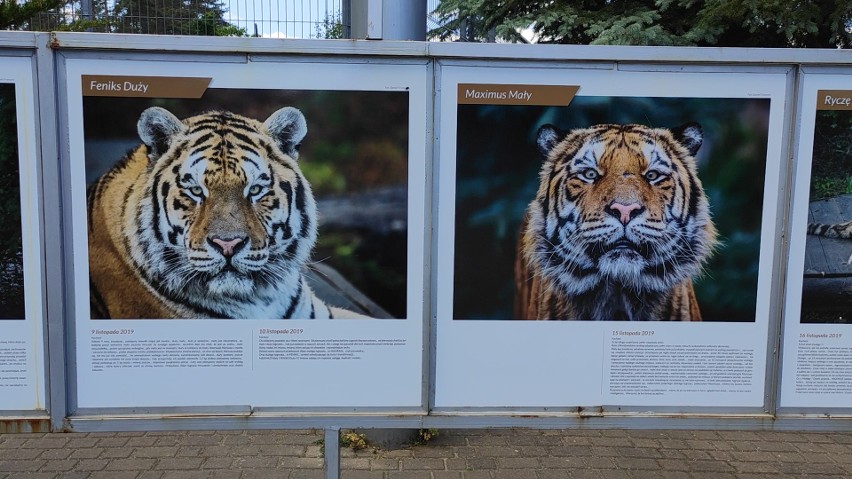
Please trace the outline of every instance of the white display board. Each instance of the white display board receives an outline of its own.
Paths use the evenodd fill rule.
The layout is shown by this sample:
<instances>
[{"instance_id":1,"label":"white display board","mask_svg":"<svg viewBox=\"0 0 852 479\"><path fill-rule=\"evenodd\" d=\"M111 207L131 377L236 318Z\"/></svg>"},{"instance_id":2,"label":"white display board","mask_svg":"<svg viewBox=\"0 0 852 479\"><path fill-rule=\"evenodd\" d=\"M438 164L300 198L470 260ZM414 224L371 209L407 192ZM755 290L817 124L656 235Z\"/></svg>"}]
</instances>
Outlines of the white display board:
<instances>
[{"instance_id":1,"label":"white display board","mask_svg":"<svg viewBox=\"0 0 852 479\"><path fill-rule=\"evenodd\" d=\"M852 267L849 259L852 254L852 209L848 209L852 202L852 159L849 155L849 147L852 143L852 88L849 74L809 74L802 74L800 116L790 233L790 250L783 332L783 354L779 408L848 408L852 384L852 329L852 303L850 293L852 285Z\"/></svg>"},{"instance_id":2,"label":"white display board","mask_svg":"<svg viewBox=\"0 0 852 479\"><path fill-rule=\"evenodd\" d=\"M423 408L423 336L427 136L431 96L426 62L405 64L369 63L260 62L241 64L195 62L70 59L66 61L75 268L76 398L77 408L244 406L255 408ZM317 299L311 301L306 284L292 278L293 268L267 274L267 270L241 266L238 261L263 263L262 255L239 259L247 243L253 248L267 241L269 261L290 261L302 254L312 221L318 221L318 243L300 273L312 272L323 286L310 283ZM147 139L136 159L149 157L155 174L141 191L132 184L145 168L114 166L128 150L138 148ZM226 266L213 271L186 259L204 248L205 241L222 255ZM150 107L160 107L181 121L195 115L207 115L194 127L182 130L164 112ZM147 242L162 243L171 255L151 260ZM306 137L293 110L276 117L284 106L299 110L306 121ZM114 263L121 263L133 280L109 274ZM236 303L255 305L240 317L229 308ZM91 194L100 203L87 205L86 189L101 178ZM168 275L190 264L197 269L181 277ZM348 320L354 305L363 307L358 318ZM196 98L182 90L200 85ZM151 298L169 298L151 307ZM310 190L318 212L311 212ZM280 286L289 280L296 292ZM329 314L338 319L308 319ZM215 169L222 164L230 176Z\"/></svg>"},{"instance_id":3,"label":"white display board","mask_svg":"<svg viewBox=\"0 0 852 479\"><path fill-rule=\"evenodd\" d=\"M41 211L38 190L38 152L33 70L32 59L28 57L0 57L0 122L3 126L0 141L0 159L7 174L0 181L2 193L3 241L0 250L2 257L0 303L0 415L5 411L25 412L46 410L45 373L44 359L42 270L39 222Z\"/></svg>"},{"instance_id":4,"label":"white display board","mask_svg":"<svg viewBox=\"0 0 852 479\"><path fill-rule=\"evenodd\" d=\"M600 406L695 408L764 406L773 257L777 254L779 172L783 167L782 151L786 80L784 73L690 72L649 72L600 69L481 67L446 65L439 69L440 102L438 206L435 408L559 408ZM537 252L536 268L519 266L518 244L527 210L535 208L548 221L529 238L539 238L538 246L521 245ZM674 237L696 227L709 237L706 214L699 214L705 199L719 240L651 240ZM672 273L685 275L677 287L659 287ZM534 309L547 319L579 319L562 321L522 321ZM623 319L697 319L696 303L703 321L627 321ZM554 167L545 167L541 150L550 153ZM644 221L645 229L634 229L634 221ZM698 181L686 171L696 167ZM660 296L672 298L659 307Z\"/></svg>"}]
</instances>

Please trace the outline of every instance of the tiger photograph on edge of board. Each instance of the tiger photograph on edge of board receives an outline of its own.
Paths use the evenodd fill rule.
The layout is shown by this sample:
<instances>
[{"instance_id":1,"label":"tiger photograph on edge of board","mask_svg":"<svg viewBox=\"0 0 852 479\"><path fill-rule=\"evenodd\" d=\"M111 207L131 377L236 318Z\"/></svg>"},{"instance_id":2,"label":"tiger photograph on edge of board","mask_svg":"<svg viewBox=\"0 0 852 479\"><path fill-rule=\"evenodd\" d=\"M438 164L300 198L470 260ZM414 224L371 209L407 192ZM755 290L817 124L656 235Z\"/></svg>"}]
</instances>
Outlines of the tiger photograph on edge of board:
<instances>
[{"instance_id":1,"label":"tiger photograph on edge of board","mask_svg":"<svg viewBox=\"0 0 852 479\"><path fill-rule=\"evenodd\" d=\"M639 321L754 321L768 127L769 100L677 98L575 97L570 106L459 105L458 123L454 305L454 319L634 320Z\"/></svg>"},{"instance_id":2,"label":"tiger photograph on edge of board","mask_svg":"<svg viewBox=\"0 0 852 479\"><path fill-rule=\"evenodd\" d=\"M407 217L407 98L406 93L226 90L208 90L200 100L157 100L133 98L87 97L84 101L91 317L95 319L344 319L405 317L405 292ZM388 114L352 128L350 111L367 104ZM102 120L105 111L126 110L109 129Z\"/></svg>"}]
</instances>

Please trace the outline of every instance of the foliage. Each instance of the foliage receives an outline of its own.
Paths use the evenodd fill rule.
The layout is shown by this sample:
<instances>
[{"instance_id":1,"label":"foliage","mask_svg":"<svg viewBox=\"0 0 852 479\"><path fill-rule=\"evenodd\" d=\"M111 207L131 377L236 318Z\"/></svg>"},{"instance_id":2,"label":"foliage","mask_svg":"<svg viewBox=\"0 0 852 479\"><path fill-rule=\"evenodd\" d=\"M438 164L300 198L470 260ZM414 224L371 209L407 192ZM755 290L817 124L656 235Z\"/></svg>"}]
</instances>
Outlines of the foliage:
<instances>
[{"instance_id":1,"label":"foliage","mask_svg":"<svg viewBox=\"0 0 852 479\"><path fill-rule=\"evenodd\" d=\"M575 97L569 107L502 106L498 105L458 105L454 294L454 317L460 319L511 319L514 290L514 262L520 222L529 203L536 195L541 157L535 145L535 135L541 125L551 123L565 130L601 123L639 123L665 127L674 127L693 120L700 123L704 132L704 143L698 153L699 176L707 193L713 217L723 242L712 257L705 274L695 285L704 320L754 321L760 248L761 211L768 131L768 100L680 98L610 97Z\"/></svg>"},{"instance_id":2,"label":"foliage","mask_svg":"<svg viewBox=\"0 0 852 479\"><path fill-rule=\"evenodd\" d=\"M414 440L413 445L425 445L429 443L433 439L439 435L438 429L434 428L430 428L426 429L419 429Z\"/></svg>"},{"instance_id":3,"label":"foliage","mask_svg":"<svg viewBox=\"0 0 852 479\"><path fill-rule=\"evenodd\" d=\"M65 0L30 0L22 2L15 0L0 0L0 29L18 29L27 26L31 18L42 12L57 8L64 4Z\"/></svg>"},{"instance_id":4,"label":"foliage","mask_svg":"<svg viewBox=\"0 0 852 479\"><path fill-rule=\"evenodd\" d=\"M342 22L342 14L337 10L336 12L327 14L322 22L316 25L315 28L316 38L327 39L341 39L345 38L344 26Z\"/></svg>"},{"instance_id":5,"label":"foliage","mask_svg":"<svg viewBox=\"0 0 852 479\"><path fill-rule=\"evenodd\" d=\"M70 16L58 11L49 12L45 10L33 13L33 17L28 24L29 30L54 31L90 31L94 32L217 36L247 36L246 30L224 21L225 7L221 0L117 0L113 3L106 0L92 0L92 13L86 16L81 14L80 6L74 2L67 4L76 13ZM67 0L58 4L66 4Z\"/></svg>"},{"instance_id":6,"label":"foliage","mask_svg":"<svg viewBox=\"0 0 852 479\"><path fill-rule=\"evenodd\" d=\"M366 449L368 446L367 438L365 434L360 434L353 432L343 432L340 436L340 446L343 447L349 448L353 450L359 450Z\"/></svg>"},{"instance_id":7,"label":"foliage","mask_svg":"<svg viewBox=\"0 0 852 479\"><path fill-rule=\"evenodd\" d=\"M817 111L815 123L812 163L810 201L822 199L843 194L852 194L852 145L852 112L832 110L834 111Z\"/></svg>"},{"instance_id":8,"label":"foliage","mask_svg":"<svg viewBox=\"0 0 852 479\"><path fill-rule=\"evenodd\" d=\"M19 157L17 141L17 114L15 96L15 84L0 83L0 318L24 318L22 240L20 198Z\"/></svg>"},{"instance_id":9,"label":"foliage","mask_svg":"<svg viewBox=\"0 0 852 479\"><path fill-rule=\"evenodd\" d=\"M117 33L169 34L219 36L246 36L246 31L227 22L223 19L225 11L224 4L218 0L187 0L180 2L165 2L158 0L116 0L113 13L117 18L111 31Z\"/></svg>"},{"instance_id":10,"label":"foliage","mask_svg":"<svg viewBox=\"0 0 852 479\"><path fill-rule=\"evenodd\" d=\"M501 39L512 42L525 41L519 32L526 30L535 33L541 43L582 44L730 46L766 47L849 48L852 44L852 4L846 0L705 0L442 0L434 12L443 25L429 32L431 37L443 40L451 39L457 31L473 29L477 37L484 38L492 31Z\"/></svg>"}]
</instances>

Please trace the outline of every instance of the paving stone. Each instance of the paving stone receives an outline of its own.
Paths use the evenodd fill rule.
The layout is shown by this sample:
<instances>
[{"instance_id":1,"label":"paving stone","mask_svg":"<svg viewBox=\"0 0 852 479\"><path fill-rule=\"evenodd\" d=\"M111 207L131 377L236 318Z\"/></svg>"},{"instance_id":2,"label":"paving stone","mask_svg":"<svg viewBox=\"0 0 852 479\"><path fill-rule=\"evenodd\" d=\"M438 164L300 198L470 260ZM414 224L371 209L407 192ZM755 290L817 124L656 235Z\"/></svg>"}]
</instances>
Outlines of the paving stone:
<instances>
[{"instance_id":1,"label":"paving stone","mask_svg":"<svg viewBox=\"0 0 852 479\"><path fill-rule=\"evenodd\" d=\"M0 471L5 472L13 472L36 471L47 461L43 460L0 460Z\"/></svg>"},{"instance_id":2,"label":"paving stone","mask_svg":"<svg viewBox=\"0 0 852 479\"><path fill-rule=\"evenodd\" d=\"M468 437L468 444L474 446L501 446L508 445L508 438L505 436L497 436L490 435L486 436L474 436Z\"/></svg>"},{"instance_id":3,"label":"paving stone","mask_svg":"<svg viewBox=\"0 0 852 479\"><path fill-rule=\"evenodd\" d=\"M626 457L649 458L656 458L663 457L659 450L651 448L623 447L617 447L616 449L620 456Z\"/></svg>"},{"instance_id":4,"label":"paving stone","mask_svg":"<svg viewBox=\"0 0 852 479\"><path fill-rule=\"evenodd\" d=\"M563 470L537 470L536 472L538 479L564 479L570 476L570 472Z\"/></svg>"},{"instance_id":5,"label":"paving stone","mask_svg":"<svg viewBox=\"0 0 852 479\"><path fill-rule=\"evenodd\" d=\"M128 459L114 459L109 462L106 467L106 470L111 471L119 471L126 470L124 471L132 470L139 471L151 469L156 462L154 459L126 458Z\"/></svg>"},{"instance_id":6,"label":"paving stone","mask_svg":"<svg viewBox=\"0 0 852 479\"><path fill-rule=\"evenodd\" d=\"M99 471L104 469L109 462L108 460L104 459L79 459L75 467L75 470L86 471Z\"/></svg>"},{"instance_id":7,"label":"paving stone","mask_svg":"<svg viewBox=\"0 0 852 479\"><path fill-rule=\"evenodd\" d=\"M384 473L380 471L356 470L340 470L340 479L384 479Z\"/></svg>"},{"instance_id":8,"label":"paving stone","mask_svg":"<svg viewBox=\"0 0 852 479\"><path fill-rule=\"evenodd\" d=\"M10 479L56 479L58 473L54 472L27 472L25 473L18 473L9 475Z\"/></svg>"},{"instance_id":9,"label":"paving stone","mask_svg":"<svg viewBox=\"0 0 852 479\"><path fill-rule=\"evenodd\" d=\"M87 471L67 471L58 473L55 477L57 479L88 479L90 473ZM0 477L4 477L1 474Z\"/></svg>"},{"instance_id":10,"label":"paving stone","mask_svg":"<svg viewBox=\"0 0 852 479\"><path fill-rule=\"evenodd\" d=\"M466 469L471 470L492 470L497 468L497 464L496 459L492 457L486 458L475 457L473 458L466 459Z\"/></svg>"},{"instance_id":11,"label":"paving stone","mask_svg":"<svg viewBox=\"0 0 852 479\"><path fill-rule=\"evenodd\" d=\"M322 468L323 466L323 458L309 458L287 457L283 456L278 458L278 467L297 469Z\"/></svg>"},{"instance_id":12,"label":"paving stone","mask_svg":"<svg viewBox=\"0 0 852 479\"><path fill-rule=\"evenodd\" d=\"M134 437L129 439L126 445L129 447L140 447L153 446L156 442L158 438L150 436L146 436L142 437Z\"/></svg>"},{"instance_id":13,"label":"paving stone","mask_svg":"<svg viewBox=\"0 0 852 479\"><path fill-rule=\"evenodd\" d=\"M344 477L387 479L495 479L506 477L517 479L593 478L597 479L640 478L729 479L783 479L797 477L852 477L852 434L758 431L580 430L483 429L470 431L446 430L428 445L392 450L341 450ZM113 479L248 479L253 478L324 479L317 431L209 431L193 432L169 431L145 433L0 434L0 479L26 479L36 477L68 479L108 478Z\"/></svg>"},{"instance_id":14,"label":"paving stone","mask_svg":"<svg viewBox=\"0 0 852 479\"><path fill-rule=\"evenodd\" d=\"M27 449L17 448L15 449L0 449L0 461L11 460L29 460L34 459L45 451L38 449Z\"/></svg>"},{"instance_id":15,"label":"paving stone","mask_svg":"<svg viewBox=\"0 0 852 479\"><path fill-rule=\"evenodd\" d=\"M518 469L516 470L499 470L495 471L494 475L494 479L538 479L537 473L533 470L524 470Z\"/></svg>"},{"instance_id":16,"label":"paving stone","mask_svg":"<svg viewBox=\"0 0 852 479\"><path fill-rule=\"evenodd\" d=\"M63 438L59 433L50 437L35 438L27 440L18 447L25 448L45 449L62 448L71 438Z\"/></svg>"},{"instance_id":17,"label":"paving stone","mask_svg":"<svg viewBox=\"0 0 852 479\"><path fill-rule=\"evenodd\" d=\"M397 450L390 450L381 452L382 457L391 458L402 458L413 457L412 451L408 449L399 449Z\"/></svg>"},{"instance_id":18,"label":"paving stone","mask_svg":"<svg viewBox=\"0 0 852 479\"><path fill-rule=\"evenodd\" d=\"M432 471L432 479L462 479L463 475L462 471Z\"/></svg>"},{"instance_id":19,"label":"paving stone","mask_svg":"<svg viewBox=\"0 0 852 479\"><path fill-rule=\"evenodd\" d=\"M141 471L119 471L113 470L111 471L98 471L92 472L88 479L136 479L140 472Z\"/></svg>"},{"instance_id":20,"label":"paving stone","mask_svg":"<svg viewBox=\"0 0 852 479\"><path fill-rule=\"evenodd\" d=\"M194 470L200 468L204 460L202 457L193 457L195 458L187 457L165 457L159 459L156 465L156 469L161 470ZM272 463L274 467L276 462L273 458ZM264 467L262 466L257 466L251 465L248 467Z\"/></svg>"},{"instance_id":21,"label":"paving stone","mask_svg":"<svg viewBox=\"0 0 852 479\"><path fill-rule=\"evenodd\" d=\"M178 447L161 447L137 447L132 453L133 457L144 458L150 458L173 457L177 454Z\"/></svg>"},{"instance_id":22,"label":"paving stone","mask_svg":"<svg viewBox=\"0 0 852 479\"><path fill-rule=\"evenodd\" d=\"M194 457L198 456L202 454L202 446L183 446L179 447L176 453L176 457Z\"/></svg>"},{"instance_id":23,"label":"paving stone","mask_svg":"<svg viewBox=\"0 0 852 479\"><path fill-rule=\"evenodd\" d=\"M493 479L490 471L465 471L462 473L463 479Z\"/></svg>"},{"instance_id":24,"label":"paving stone","mask_svg":"<svg viewBox=\"0 0 852 479\"><path fill-rule=\"evenodd\" d=\"M69 471L73 469L77 462L76 460L60 459L55 460L48 460L39 468L39 472L54 472Z\"/></svg>"},{"instance_id":25,"label":"paving stone","mask_svg":"<svg viewBox=\"0 0 852 479\"><path fill-rule=\"evenodd\" d=\"M296 470L290 472L289 479L324 479L325 475L324 471L320 470Z\"/></svg>"},{"instance_id":26,"label":"paving stone","mask_svg":"<svg viewBox=\"0 0 852 479\"><path fill-rule=\"evenodd\" d=\"M802 475L806 474L813 475L846 475L847 471L841 466L834 464L821 464L799 463L781 463L781 472L796 475Z\"/></svg>"},{"instance_id":27,"label":"paving stone","mask_svg":"<svg viewBox=\"0 0 852 479\"><path fill-rule=\"evenodd\" d=\"M161 479L208 479L212 476L210 471L158 471L161 475ZM239 472L234 472L235 477L239 477Z\"/></svg>"},{"instance_id":28,"label":"paving stone","mask_svg":"<svg viewBox=\"0 0 852 479\"><path fill-rule=\"evenodd\" d=\"M124 447L129 442L130 438L128 437L108 437L100 439L97 444L99 447L110 448Z\"/></svg>"},{"instance_id":29,"label":"paving stone","mask_svg":"<svg viewBox=\"0 0 852 479\"><path fill-rule=\"evenodd\" d=\"M179 444L186 446L202 446L217 445L223 442L221 437L214 436L188 436L182 440Z\"/></svg>"},{"instance_id":30,"label":"paving stone","mask_svg":"<svg viewBox=\"0 0 852 479\"><path fill-rule=\"evenodd\" d=\"M89 448L94 447L99 440L98 438L85 436L72 436L69 440L63 447L67 448L76 449Z\"/></svg>"},{"instance_id":31,"label":"paving stone","mask_svg":"<svg viewBox=\"0 0 852 479\"><path fill-rule=\"evenodd\" d=\"M635 470L653 470L659 468L659 465L655 459L621 457L612 458L617 468Z\"/></svg>"},{"instance_id":32,"label":"paving stone","mask_svg":"<svg viewBox=\"0 0 852 479\"><path fill-rule=\"evenodd\" d=\"M361 470L371 470L369 458L341 458L340 465L341 470L350 470L354 469Z\"/></svg>"},{"instance_id":33,"label":"paving stone","mask_svg":"<svg viewBox=\"0 0 852 479\"><path fill-rule=\"evenodd\" d=\"M540 464L536 458L510 457L501 457L497 459L498 469L530 469L535 468Z\"/></svg>"},{"instance_id":34,"label":"paving stone","mask_svg":"<svg viewBox=\"0 0 852 479\"><path fill-rule=\"evenodd\" d=\"M443 460L438 458L403 458L401 461L401 467L403 471L422 470L444 470L445 466Z\"/></svg>"},{"instance_id":35,"label":"paving stone","mask_svg":"<svg viewBox=\"0 0 852 479\"><path fill-rule=\"evenodd\" d=\"M201 469L226 469L230 468L233 462L233 458L229 457L221 457L216 456L212 457L206 457L201 465Z\"/></svg>"},{"instance_id":36,"label":"paving stone","mask_svg":"<svg viewBox=\"0 0 852 479\"><path fill-rule=\"evenodd\" d=\"M67 459L74 450L67 448L62 448L60 449L47 449L43 450L39 456L40 459L56 460L63 459ZM24 449L20 449L20 451L25 451Z\"/></svg>"},{"instance_id":37,"label":"paving stone","mask_svg":"<svg viewBox=\"0 0 852 479\"><path fill-rule=\"evenodd\" d=\"M704 473L715 472L733 472L733 468L729 464L718 461L700 461L690 461L690 468L692 471Z\"/></svg>"},{"instance_id":38,"label":"paving stone","mask_svg":"<svg viewBox=\"0 0 852 479\"><path fill-rule=\"evenodd\" d=\"M386 470L400 470L400 463L399 459L374 458L369 460L369 465L371 470L383 471ZM463 460L457 459L459 460L463 462Z\"/></svg>"},{"instance_id":39,"label":"paving stone","mask_svg":"<svg viewBox=\"0 0 852 479\"><path fill-rule=\"evenodd\" d=\"M102 449L101 454L97 457L110 459L121 458L129 458L133 452L133 448L111 447Z\"/></svg>"},{"instance_id":40,"label":"paving stone","mask_svg":"<svg viewBox=\"0 0 852 479\"><path fill-rule=\"evenodd\" d=\"M734 461L729 464L739 473L761 473L768 474L781 472L781 464L773 462L742 462Z\"/></svg>"},{"instance_id":41,"label":"paving stone","mask_svg":"<svg viewBox=\"0 0 852 479\"><path fill-rule=\"evenodd\" d=\"M509 457L513 456L518 457L522 456L516 448L509 446L480 446L475 448L476 455L484 457ZM430 457L428 456L421 456L416 449L413 453L419 457Z\"/></svg>"},{"instance_id":42,"label":"paving stone","mask_svg":"<svg viewBox=\"0 0 852 479\"><path fill-rule=\"evenodd\" d=\"M73 449L69 448L72 452L69 457L73 459L90 459L99 457L103 453L103 449L98 447L91 447L87 448L86 447L82 448L75 448Z\"/></svg>"},{"instance_id":43,"label":"paving stone","mask_svg":"<svg viewBox=\"0 0 852 479\"><path fill-rule=\"evenodd\" d=\"M257 445L258 454L266 456L299 456L304 454L307 446L300 445L267 444L269 445Z\"/></svg>"}]
</instances>

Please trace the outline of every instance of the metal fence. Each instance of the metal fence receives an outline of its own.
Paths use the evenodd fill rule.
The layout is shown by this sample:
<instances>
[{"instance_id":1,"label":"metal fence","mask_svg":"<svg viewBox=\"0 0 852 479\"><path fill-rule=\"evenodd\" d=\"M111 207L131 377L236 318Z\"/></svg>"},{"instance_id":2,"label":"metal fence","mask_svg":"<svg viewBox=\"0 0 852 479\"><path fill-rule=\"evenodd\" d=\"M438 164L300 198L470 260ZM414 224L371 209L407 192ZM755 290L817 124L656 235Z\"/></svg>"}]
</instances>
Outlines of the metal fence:
<instances>
[{"instance_id":1,"label":"metal fence","mask_svg":"<svg viewBox=\"0 0 852 479\"><path fill-rule=\"evenodd\" d=\"M52 31L56 30L119 33L202 35L215 36L250 36L280 38L346 38L349 25L349 0L72 0L61 7L38 15L25 25L24 29L34 31Z\"/></svg>"}]
</instances>

